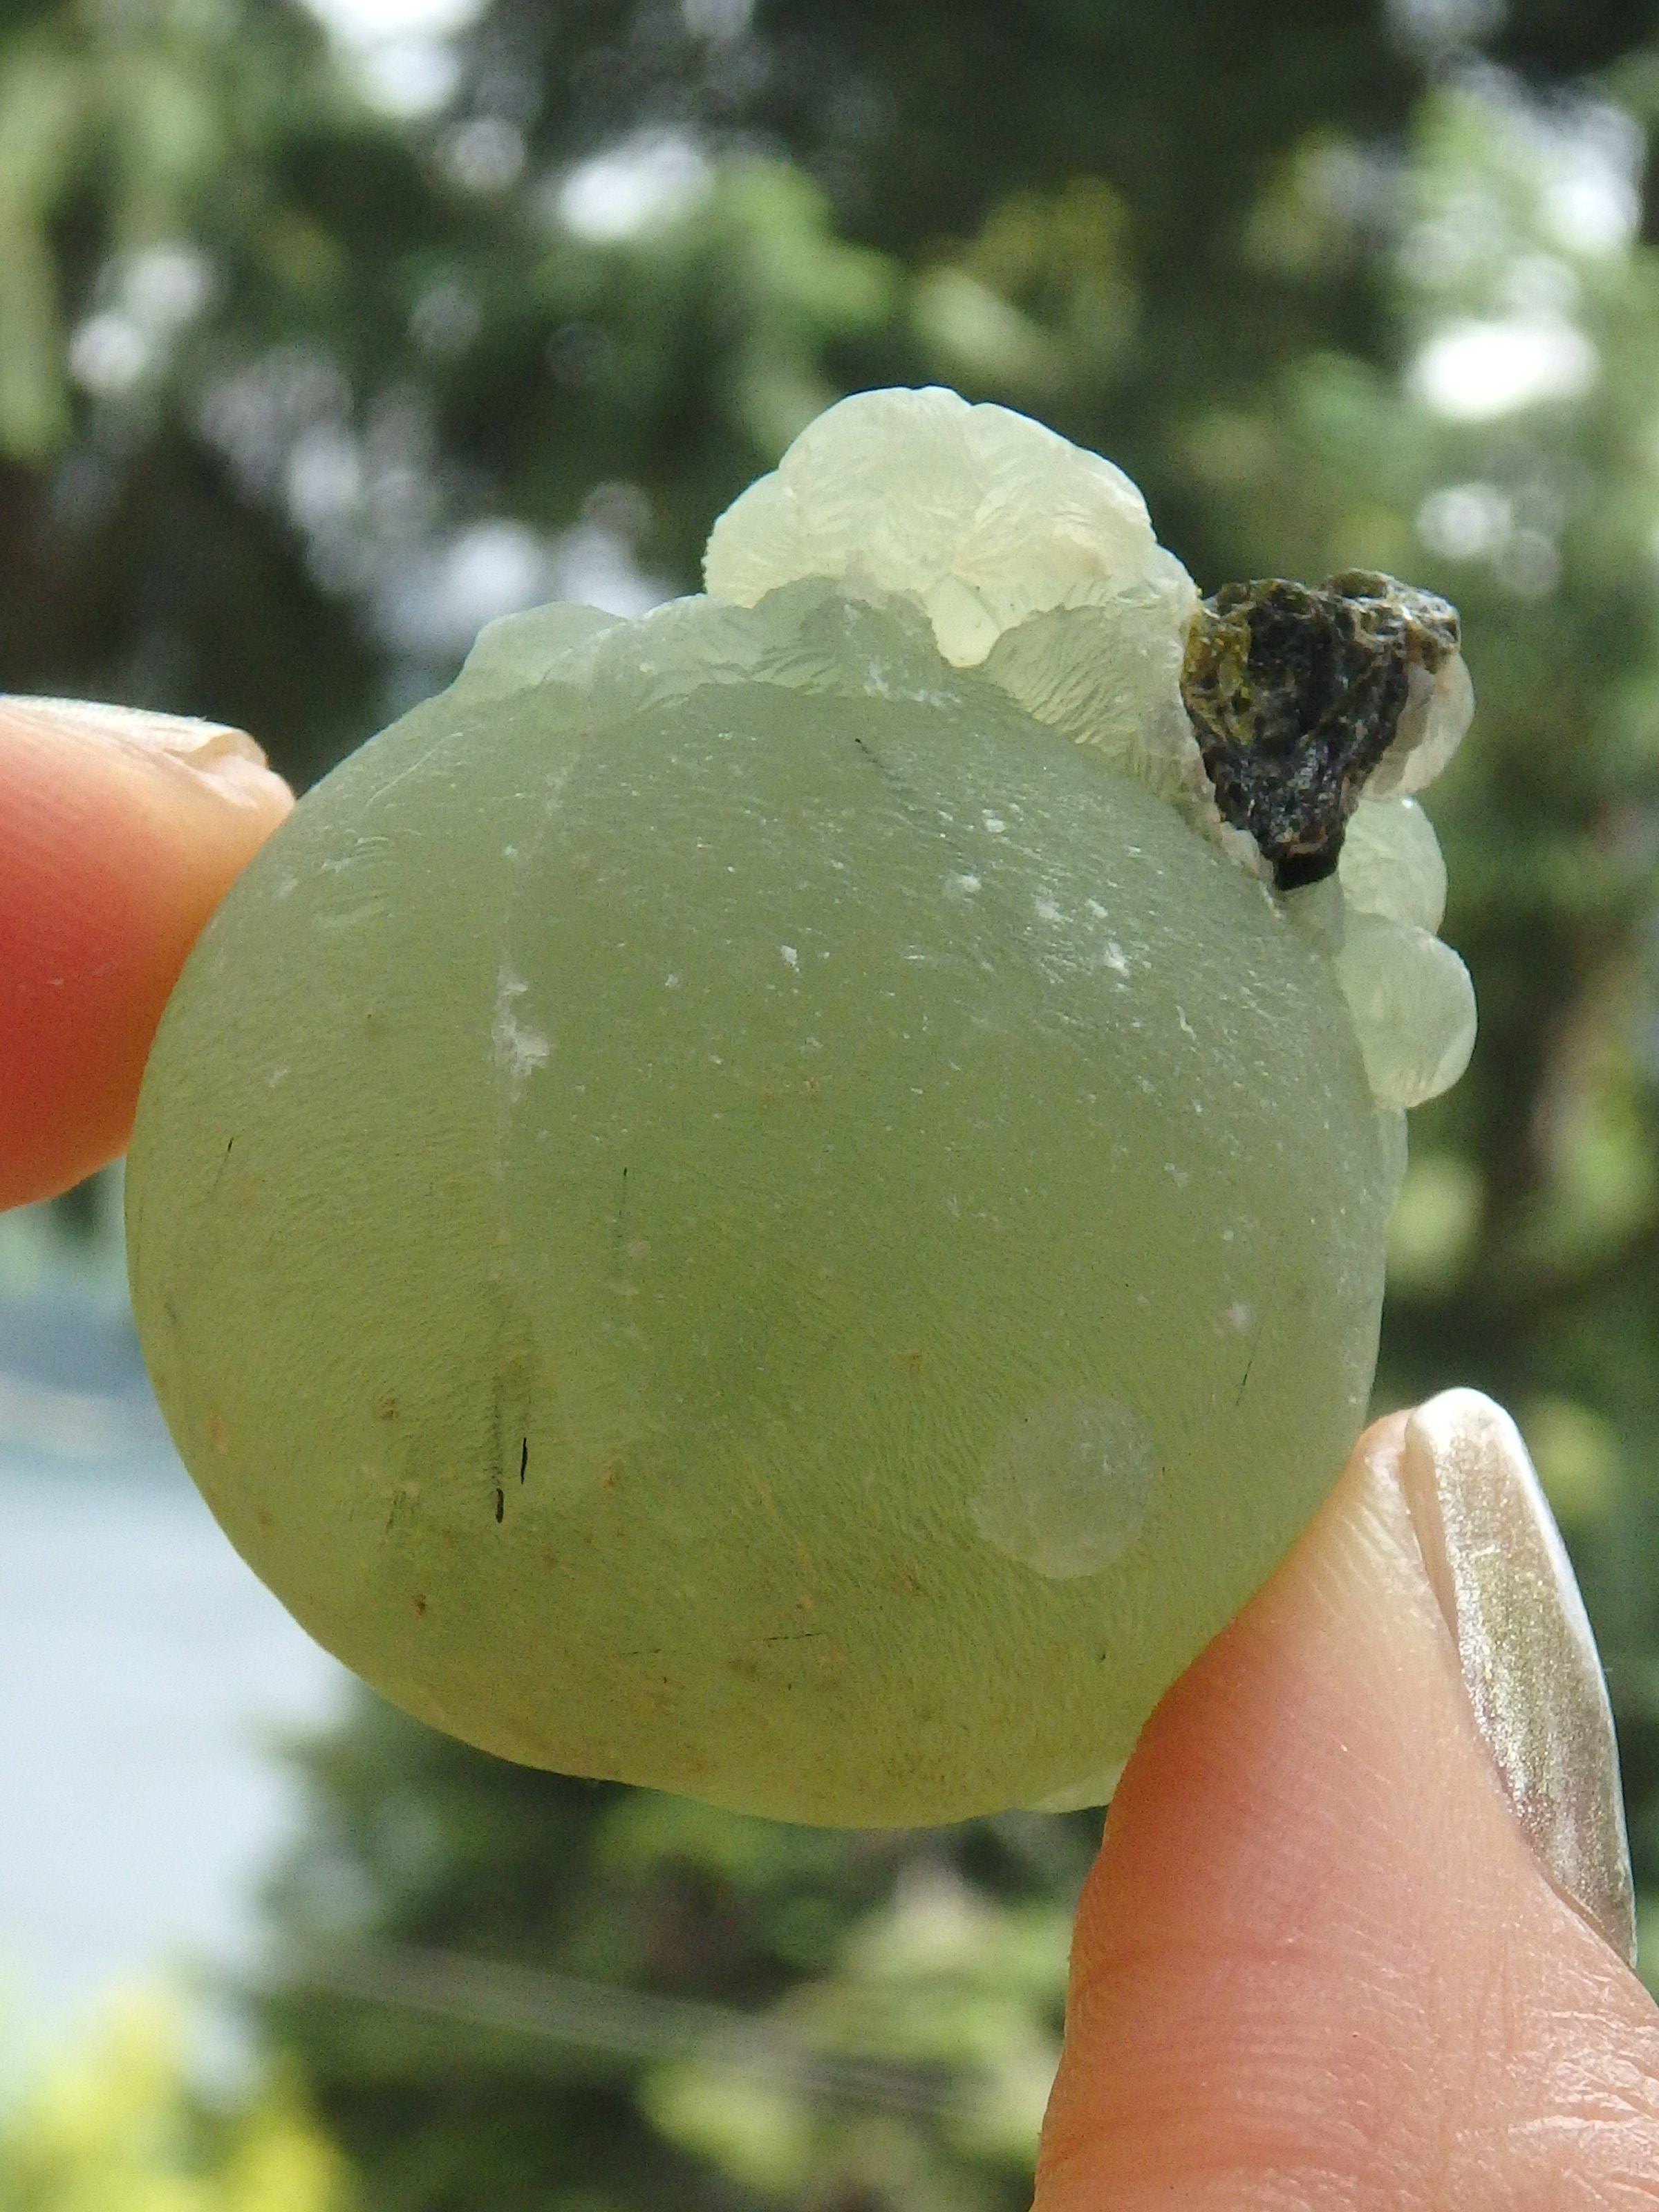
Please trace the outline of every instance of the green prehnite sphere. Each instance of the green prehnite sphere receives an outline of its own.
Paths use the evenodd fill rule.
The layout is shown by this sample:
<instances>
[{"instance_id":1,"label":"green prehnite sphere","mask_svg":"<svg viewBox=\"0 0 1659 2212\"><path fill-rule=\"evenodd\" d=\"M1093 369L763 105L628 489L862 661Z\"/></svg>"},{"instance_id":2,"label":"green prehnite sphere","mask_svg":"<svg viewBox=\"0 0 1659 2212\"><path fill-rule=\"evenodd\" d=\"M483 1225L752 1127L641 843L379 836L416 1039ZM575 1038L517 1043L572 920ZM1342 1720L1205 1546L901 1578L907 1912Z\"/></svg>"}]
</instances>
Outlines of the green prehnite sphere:
<instances>
[{"instance_id":1,"label":"green prehnite sphere","mask_svg":"<svg viewBox=\"0 0 1659 2212\"><path fill-rule=\"evenodd\" d=\"M1279 896L1118 747L1083 743L996 673L1029 623L1079 623L1097 658L1097 605L1018 608L977 659L951 653L923 594L797 565L777 588L678 603L633 623L558 608L495 627L458 684L366 745L303 801L210 924L167 1011L146 1080L128 1182L132 1284L147 1360L179 1450L233 1543L311 1633L399 1706L493 1753L793 1819L866 1824L946 1820L1001 1807L1099 1802L1159 1692L1273 1566L1327 1490L1361 1423L1372 1371L1400 1116L1378 1108L1333 949L1331 904Z\"/></svg>"}]
</instances>

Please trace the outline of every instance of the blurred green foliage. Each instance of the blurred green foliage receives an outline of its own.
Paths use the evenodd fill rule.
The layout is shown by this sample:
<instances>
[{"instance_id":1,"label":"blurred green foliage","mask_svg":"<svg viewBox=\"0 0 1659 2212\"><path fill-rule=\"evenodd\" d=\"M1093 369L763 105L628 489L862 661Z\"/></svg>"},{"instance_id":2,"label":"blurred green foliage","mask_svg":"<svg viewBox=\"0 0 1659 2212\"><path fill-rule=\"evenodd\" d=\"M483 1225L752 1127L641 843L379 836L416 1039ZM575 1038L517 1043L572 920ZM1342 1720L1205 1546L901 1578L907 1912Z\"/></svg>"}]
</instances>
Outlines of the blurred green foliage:
<instances>
[{"instance_id":1,"label":"blurred green foliage","mask_svg":"<svg viewBox=\"0 0 1659 2212\"><path fill-rule=\"evenodd\" d=\"M0 2099L0 2212L350 2212L354 2191L343 2160L321 2136L294 2095L268 2090L226 2114L205 2104L189 2087L179 2024L166 2000L136 1997L124 2002L70 2054L27 2071L22 2086Z\"/></svg>"},{"instance_id":2,"label":"blurred green foliage","mask_svg":"<svg viewBox=\"0 0 1659 2212\"><path fill-rule=\"evenodd\" d=\"M270 2040L302 2062L323 2108L368 2176L370 2204L391 2207L622 2208L906 2207L908 2212L1013 2212L1029 2198L1032 2146L1058 2047L1070 1906L1093 1849L1091 1822L1020 1814L934 1833L848 1833L738 1819L694 1802L501 1765L374 1705L349 1731L310 1753L313 1822L272 1894L281 1938L262 2003Z\"/></svg>"},{"instance_id":3,"label":"blurred green foliage","mask_svg":"<svg viewBox=\"0 0 1659 2212\"><path fill-rule=\"evenodd\" d=\"M1126 465L1200 580L1381 565L1458 600L1481 705L1474 736L1431 803L1451 866L1449 930L1476 977L1482 1038L1466 1081L1413 1121L1412 1166L1395 1221L1380 1401L1471 1382L1516 1407L1571 1542L1607 1657L1622 1733L1638 1880L1659 1898L1659 388L1656 10L1633 0L1293 0L1269 10L1210 0L484 0L451 36L343 52L280 0L14 0L0 46L0 681L244 720L301 780L447 673L487 616L562 592L628 606L691 583L709 519L827 399L860 385L936 379L1029 409ZM378 2212L611 2212L650 2205L950 2212L1018 2207L1060 2016L1066 1915L1091 1842L1087 1818L874 1838L791 1831L498 1765L377 1709L310 1757L312 1828L275 1892L282 1968L260 2002L268 2041L301 2067Z\"/></svg>"}]
</instances>

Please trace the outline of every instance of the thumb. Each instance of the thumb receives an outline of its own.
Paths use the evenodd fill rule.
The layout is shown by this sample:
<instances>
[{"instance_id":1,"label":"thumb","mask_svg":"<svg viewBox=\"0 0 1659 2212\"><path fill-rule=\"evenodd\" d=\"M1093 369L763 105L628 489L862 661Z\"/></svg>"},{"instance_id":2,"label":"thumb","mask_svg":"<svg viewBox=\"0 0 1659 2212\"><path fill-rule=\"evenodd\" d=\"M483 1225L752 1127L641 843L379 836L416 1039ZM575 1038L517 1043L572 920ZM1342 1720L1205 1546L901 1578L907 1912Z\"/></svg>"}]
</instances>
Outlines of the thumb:
<instances>
[{"instance_id":1,"label":"thumb","mask_svg":"<svg viewBox=\"0 0 1659 2212\"><path fill-rule=\"evenodd\" d=\"M1630 1969L1633 1912L1610 1716L1583 1607L1517 1431L1491 1400L1457 1390L1369 1431L1323 1511L1276 1576L1164 1699L1125 1773L1079 1914L1063 2060L1043 2132L1036 2212L1568 2212L1659 2207L1659 2014Z\"/></svg>"},{"instance_id":2,"label":"thumb","mask_svg":"<svg viewBox=\"0 0 1659 2212\"><path fill-rule=\"evenodd\" d=\"M55 1194L113 1157L126 1144L145 1060L161 1009L197 934L233 878L293 802L252 738L216 725L79 702L0 696L0 1207Z\"/></svg>"}]
</instances>

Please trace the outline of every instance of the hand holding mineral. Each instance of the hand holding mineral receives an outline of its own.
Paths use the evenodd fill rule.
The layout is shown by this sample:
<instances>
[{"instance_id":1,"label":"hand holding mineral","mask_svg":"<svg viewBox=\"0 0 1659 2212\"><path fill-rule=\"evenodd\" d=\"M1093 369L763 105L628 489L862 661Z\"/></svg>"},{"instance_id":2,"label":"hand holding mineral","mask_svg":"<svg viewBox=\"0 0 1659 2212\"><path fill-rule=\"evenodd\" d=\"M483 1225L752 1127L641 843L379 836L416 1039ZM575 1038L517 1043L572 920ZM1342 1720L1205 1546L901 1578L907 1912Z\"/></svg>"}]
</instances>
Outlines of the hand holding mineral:
<instances>
[{"instance_id":1,"label":"hand holding mineral","mask_svg":"<svg viewBox=\"0 0 1659 2212\"><path fill-rule=\"evenodd\" d=\"M1659 2018L1623 1960L1629 1915L1607 1744L1571 1585L1559 1577L1514 1432L1486 1402L1459 1394L1371 1433L1282 1568L1162 1700L1126 1772L1079 1918L1066 2056L1045 2133L1039 2212L1265 2211L1292 2202L1323 2212L1491 2212L1659 2204ZM0 714L0 823L33 860L36 894L0 934L0 1001L25 1007L42 971L79 983L101 928L120 917L138 976L162 969L209 902L194 887L225 882L247 851L239 802L210 805L160 758L120 744L105 712L34 705ZM128 1039L154 1010L138 988L82 999L87 1092L16 1085L0 1129L0 1178L15 1197L43 1194L67 1158L94 1155L132 1107ZM102 829L94 853L40 793L42 749L76 779ZM1528 1603L1458 1605L1473 1565L1499 1556L1514 1563ZM283 811L275 780L264 788L265 828Z\"/></svg>"}]
</instances>

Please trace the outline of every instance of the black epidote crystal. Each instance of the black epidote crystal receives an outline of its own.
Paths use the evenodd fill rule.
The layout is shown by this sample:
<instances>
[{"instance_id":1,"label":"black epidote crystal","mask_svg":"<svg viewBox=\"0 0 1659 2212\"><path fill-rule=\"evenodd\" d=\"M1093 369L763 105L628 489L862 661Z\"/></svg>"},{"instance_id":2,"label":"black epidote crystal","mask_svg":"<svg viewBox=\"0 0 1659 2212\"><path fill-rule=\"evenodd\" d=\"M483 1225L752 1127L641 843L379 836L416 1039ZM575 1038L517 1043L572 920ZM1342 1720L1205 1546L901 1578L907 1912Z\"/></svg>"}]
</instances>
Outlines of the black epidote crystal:
<instances>
[{"instance_id":1,"label":"black epidote crystal","mask_svg":"<svg viewBox=\"0 0 1659 2212\"><path fill-rule=\"evenodd\" d=\"M1182 696L1223 818L1253 835L1281 890L1316 882L1334 872L1346 825L1367 781L1396 738L1408 712L1424 712L1433 678L1460 648L1460 617L1449 602L1377 572L1354 570L1334 575L1319 587L1275 579L1228 585L1200 604L1189 634L1182 677Z\"/></svg>"}]
</instances>

